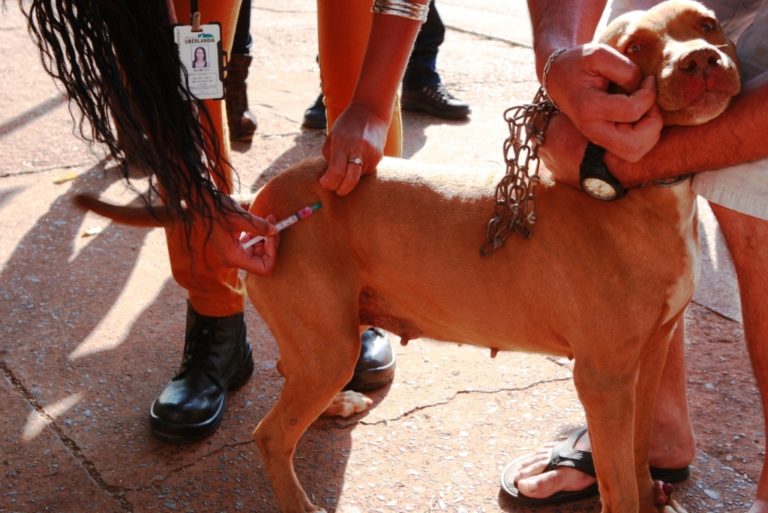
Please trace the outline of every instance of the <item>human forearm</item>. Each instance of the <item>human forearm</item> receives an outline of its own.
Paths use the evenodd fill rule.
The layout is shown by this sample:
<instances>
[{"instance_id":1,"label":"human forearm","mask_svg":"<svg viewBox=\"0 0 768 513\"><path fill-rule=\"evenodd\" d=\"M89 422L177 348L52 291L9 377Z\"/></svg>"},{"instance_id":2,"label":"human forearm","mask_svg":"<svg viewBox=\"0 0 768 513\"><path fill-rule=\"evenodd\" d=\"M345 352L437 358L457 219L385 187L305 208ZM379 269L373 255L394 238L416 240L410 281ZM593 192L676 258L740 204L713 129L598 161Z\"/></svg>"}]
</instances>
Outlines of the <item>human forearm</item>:
<instances>
[{"instance_id":1,"label":"human forearm","mask_svg":"<svg viewBox=\"0 0 768 513\"><path fill-rule=\"evenodd\" d=\"M417 34L421 26L421 21L387 14L374 14L369 41L359 79L352 101L353 104L365 106L383 119L389 120L392 112L392 105L401 81ZM427 1L419 0L418 3L426 5Z\"/></svg>"},{"instance_id":2,"label":"human forearm","mask_svg":"<svg viewBox=\"0 0 768 513\"><path fill-rule=\"evenodd\" d=\"M389 148L389 154L399 155L399 119L392 121L394 101L417 34L426 13L426 0L407 2L386 0L375 2L369 31L355 33L359 44L350 49L337 41L336 50L324 58L321 44L321 66L325 66L324 87L329 114L329 133L323 148L323 153L329 163L328 169L319 181L322 186L341 195L349 194L356 186L361 176L373 172L385 149ZM350 77L348 64L353 60L361 66L355 86L344 89L349 95L340 99L338 95L330 95L331 87L335 92L339 84L327 77ZM320 15L320 21L340 21L346 18L338 16L339 0L317 4L327 16ZM343 40L351 33L329 30L333 24L320 23L321 42L332 39L334 34ZM344 5L360 14L360 9L365 9L365 3L358 0L348 0ZM344 109L332 125L332 107ZM358 50L353 59L348 58L350 50ZM328 66L334 67L334 73L328 73ZM404 10L408 16L399 16ZM371 16L369 4L367 15Z\"/></svg>"},{"instance_id":3,"label":"human forearm","mask_svg":"<svg viewBox=\"0 0 768 513\"><path fill-rule=\"evenodd\" d=\"M718 169L768 157L768 71L745 85L741 94L732 101L731 105L722 115L706 124L692 127L670 127L664 131L659 142L643 159L633 164L610 155L606 155L606 163L624 185L629 186L683 174Z\"/></svg>"},{"instance_id":4,"label":"human forearm","mask_svg":"<svg viewBox=\"0 0 768 513\"><path fill-rule=\"evenodd\" d=\"M571 48L591 41L594 33L606 4L606 0L569 0L565 2L558 0L528 0L528 5L533 32L533 44L536 57L537 76L541 77L543 68L549 55L558 48Z\"/></svg>"}]
</instances>

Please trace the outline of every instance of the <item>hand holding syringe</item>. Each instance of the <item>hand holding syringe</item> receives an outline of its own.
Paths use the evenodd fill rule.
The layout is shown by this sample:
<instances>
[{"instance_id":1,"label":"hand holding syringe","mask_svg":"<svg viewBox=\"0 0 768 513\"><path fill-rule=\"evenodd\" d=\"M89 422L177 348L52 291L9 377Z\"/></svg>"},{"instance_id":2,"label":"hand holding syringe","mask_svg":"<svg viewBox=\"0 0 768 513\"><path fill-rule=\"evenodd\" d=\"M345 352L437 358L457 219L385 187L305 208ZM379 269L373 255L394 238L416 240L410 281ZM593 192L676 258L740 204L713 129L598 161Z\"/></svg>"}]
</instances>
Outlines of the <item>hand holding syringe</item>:
<instances>
[{"instance_id":1,"label":"hand holding syringe","mask_svg":"<svg viewBox=\"0 0 768 513\"><path fill-rule=\"evenodd\" d=\"M317 210L321 207L321 203L319 202L312 205L305 207L288 217L276 223L275 226L279 232L286 228L287 228L299 221L299 220L308 218ZM246 249L262 241L267 239L263 236L258 236L242 244L242 246Z\"/></svg>"}]
</instances>

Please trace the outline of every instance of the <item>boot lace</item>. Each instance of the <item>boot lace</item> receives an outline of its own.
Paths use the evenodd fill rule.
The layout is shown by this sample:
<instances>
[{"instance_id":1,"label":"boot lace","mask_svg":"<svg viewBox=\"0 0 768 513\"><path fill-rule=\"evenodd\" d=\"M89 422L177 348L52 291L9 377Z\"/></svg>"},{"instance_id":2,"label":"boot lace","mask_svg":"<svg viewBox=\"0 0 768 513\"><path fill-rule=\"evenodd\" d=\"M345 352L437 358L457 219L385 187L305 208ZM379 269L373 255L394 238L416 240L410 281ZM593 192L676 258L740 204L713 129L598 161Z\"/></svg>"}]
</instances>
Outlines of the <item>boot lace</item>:
<instances>
[{"instance_id":1,"label":"boot lace","mask_svg":"<svg viewBox=\"0 0 768 513\"><path fill-rule=\"evenodd\" d=\"M217 342L215 337L216 329L216 321L213 319L202 318L197 320L193 325L185 342L185 356L182 366L182 374L192 368L197 368L204 371L211 379L215 381L216 368L213 362L215 358L221 356L217 349Z\"/></svg>"}]
</instances>

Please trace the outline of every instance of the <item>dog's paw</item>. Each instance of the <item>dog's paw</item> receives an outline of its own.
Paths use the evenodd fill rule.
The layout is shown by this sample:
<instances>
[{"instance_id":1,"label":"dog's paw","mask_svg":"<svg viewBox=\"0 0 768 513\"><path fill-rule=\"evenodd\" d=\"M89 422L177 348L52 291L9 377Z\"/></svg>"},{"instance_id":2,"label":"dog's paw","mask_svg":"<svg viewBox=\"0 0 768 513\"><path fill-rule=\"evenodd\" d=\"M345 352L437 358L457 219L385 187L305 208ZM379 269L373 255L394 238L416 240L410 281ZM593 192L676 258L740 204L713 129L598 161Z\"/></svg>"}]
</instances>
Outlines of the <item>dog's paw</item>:
<instances>
[{"instance_id":1,"label":"dog's paw","mask_svg":"<svg viewBox=\"0 0 768 513\"><path fill-rule=\"evenodd\" d=\"M358 392L352 391L343 391L337 393L324 413L323 416L331 417L334 416L346 418L357 413L361 413L369 408L373 401L368 397Z\"/></svg>"}]
</instances>

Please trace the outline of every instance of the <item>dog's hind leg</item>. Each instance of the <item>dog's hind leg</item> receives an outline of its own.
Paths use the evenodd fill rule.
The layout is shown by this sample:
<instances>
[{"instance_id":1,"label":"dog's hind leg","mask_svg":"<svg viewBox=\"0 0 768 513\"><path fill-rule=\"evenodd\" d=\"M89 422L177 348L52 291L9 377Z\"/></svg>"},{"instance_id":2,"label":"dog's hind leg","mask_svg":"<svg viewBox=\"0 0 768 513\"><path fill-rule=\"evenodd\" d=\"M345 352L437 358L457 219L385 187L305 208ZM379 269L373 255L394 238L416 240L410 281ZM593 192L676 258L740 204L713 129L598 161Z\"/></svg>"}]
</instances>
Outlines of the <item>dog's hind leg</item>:
<instances>
[{"instance_id":1,"label":"dog's hind leg","mask_svg":"<svg viewBox=\"0 0 768 513\"><path fill-rule=\"evenodd\" d=\"M267 295L273 299L273 309L262 304L262 315L268 323L280 347L280 368L285 377L285 383L278 401L256 428L254 435L282 513L317 513L324 511L311 503L294 473L293 458L298 441L306 430L328 407L334 397L351 378L360 349L357 304L355 300L342 301L343 294L326 297L324 301L309 305L306 299L302 308L274 296L283 293L273 288ZM316 291L333 289L311 287Z\"/></svg>"}]
</instances>

